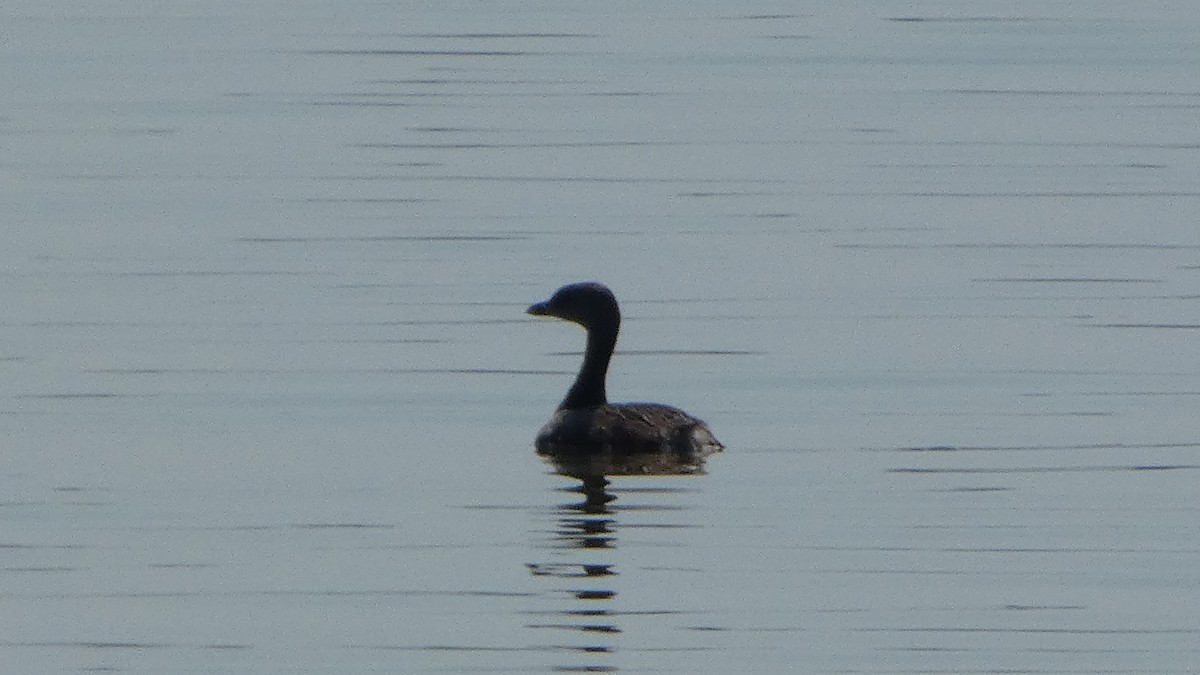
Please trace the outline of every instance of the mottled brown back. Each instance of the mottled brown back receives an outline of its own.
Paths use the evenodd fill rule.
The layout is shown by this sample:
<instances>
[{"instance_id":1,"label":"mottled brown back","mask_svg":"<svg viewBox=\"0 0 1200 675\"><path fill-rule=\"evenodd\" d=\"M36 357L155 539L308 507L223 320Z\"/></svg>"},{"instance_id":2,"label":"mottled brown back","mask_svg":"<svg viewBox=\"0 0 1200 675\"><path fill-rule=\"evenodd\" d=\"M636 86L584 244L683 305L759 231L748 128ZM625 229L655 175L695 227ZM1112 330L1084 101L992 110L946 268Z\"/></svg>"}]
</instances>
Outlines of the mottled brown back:
<instances>
[{"instance_id":1,"label":"mottled brown back","mask_svg":"<svg viewBox=\"0 0 1200 675\"><path fill-rule=\"evenodd\" d=\"M724 448L703 422L674 407L649 403L630 403L626 404L610 404L583 409L558 411L542 429L537 438L537 450L542 453L565 450L588 451L602 450L632 453L663 452L689 456L699 460Z\"/></svg>"}]
</instances>

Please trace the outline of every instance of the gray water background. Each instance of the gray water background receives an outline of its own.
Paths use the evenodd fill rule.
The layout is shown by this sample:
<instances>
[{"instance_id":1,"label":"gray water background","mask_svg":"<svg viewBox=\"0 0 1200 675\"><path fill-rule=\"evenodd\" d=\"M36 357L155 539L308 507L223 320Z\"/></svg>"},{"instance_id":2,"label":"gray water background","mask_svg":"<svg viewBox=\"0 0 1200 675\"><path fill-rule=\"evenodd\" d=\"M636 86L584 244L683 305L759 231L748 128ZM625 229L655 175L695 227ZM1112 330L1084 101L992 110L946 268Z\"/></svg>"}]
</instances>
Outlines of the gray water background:
<instances>
[{"instance_id":1,"label":"gray water background","mask_svg":"<svg viewBox=\"0 0 1200 675\"><path fill-rule=\"evenodd\" d=\"M15 2L1 7L0 142L0 670L7 673L96 672L464 672L1183 673L1200 664L1199 362L1200 300L1200 5L1184 2L735 3ZM699 477L615 478L609 508L591 511L532 454L532 438L566 389L583 343L577 328L529 319L522 310L564 282L595 278L615 288L627 317L609 385L612 398L668 401L706 419L729 448Z\"/></svg>"}]
</instances>

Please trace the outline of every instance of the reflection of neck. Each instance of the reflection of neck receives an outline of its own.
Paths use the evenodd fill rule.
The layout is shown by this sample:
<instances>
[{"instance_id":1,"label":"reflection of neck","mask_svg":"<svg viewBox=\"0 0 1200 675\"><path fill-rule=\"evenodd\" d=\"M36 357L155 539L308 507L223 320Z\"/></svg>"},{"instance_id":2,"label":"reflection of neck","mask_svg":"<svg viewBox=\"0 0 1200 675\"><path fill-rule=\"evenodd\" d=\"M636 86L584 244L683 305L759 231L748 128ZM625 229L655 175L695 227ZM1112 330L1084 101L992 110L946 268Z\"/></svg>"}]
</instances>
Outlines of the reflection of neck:
<instances>
[{"instance_id":1,"label":"reflection of neck","mask_svg":"<svg viewBox=\"0 0 1200 675\"><path fill-rule=\"evenodd\" d=\"M559 410L582 409L606 404L606 373L617 338L619 324L606 322L587 328L587 343L583 363L575 381L564 400L559 406Z\"/></svg>"},{"instance_id":2,"label":"reflection of neck","mask_svg":"<svg viewBox=\"0 0 1200 675\"><path fill-rule=\"evenodd\" d=\"M618 497L607 492L608 480L602 475L591 475L577 476L583 482L575 489L585 495L585 501L578 504L570 505L570 509L591 515L609 515L613 512L607 505ZM607 547L613 540L603 536L613 534L611 527L616 521L609 519L584 520L572 519L571 524L573 529L579 529L587 536L582 539L585 548ZM592 565L595 571L588 574L594 576L600 569L605 574L611 573L608 565ZM602 542L600 546L596 546L597 541Z\"/></svg>"}]
</instances>

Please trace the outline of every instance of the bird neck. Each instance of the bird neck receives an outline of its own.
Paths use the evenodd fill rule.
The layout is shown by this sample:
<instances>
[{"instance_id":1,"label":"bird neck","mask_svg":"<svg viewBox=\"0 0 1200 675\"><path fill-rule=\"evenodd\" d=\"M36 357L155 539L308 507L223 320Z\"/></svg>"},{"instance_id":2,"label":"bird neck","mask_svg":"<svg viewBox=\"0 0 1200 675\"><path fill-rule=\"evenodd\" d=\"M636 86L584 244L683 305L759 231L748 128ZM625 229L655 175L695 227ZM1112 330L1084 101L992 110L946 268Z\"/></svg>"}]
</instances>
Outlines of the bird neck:
<instances>
[{"instance_id":1,"label":"bird neck","mask_svg":"<svg viewBox=\"0 0 1200 675\"><path fill-rule=\"evenodd\" d=\"M583 362L575 381L558 410L582 409L607 404L606 377L608 367L616 342L620 325L612 322L587 328L587 343Z\"/></svg>"}]
</instances>

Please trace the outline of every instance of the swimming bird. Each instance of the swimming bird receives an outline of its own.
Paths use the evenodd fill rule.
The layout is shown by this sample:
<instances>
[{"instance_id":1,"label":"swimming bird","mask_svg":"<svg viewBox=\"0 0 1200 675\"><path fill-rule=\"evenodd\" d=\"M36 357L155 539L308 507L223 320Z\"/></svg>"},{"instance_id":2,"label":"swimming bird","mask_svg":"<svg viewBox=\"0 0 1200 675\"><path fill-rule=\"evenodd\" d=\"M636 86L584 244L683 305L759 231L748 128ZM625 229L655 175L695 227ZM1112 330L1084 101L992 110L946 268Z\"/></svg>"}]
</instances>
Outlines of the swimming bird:
<instances>
[{"instance_id":1,"label":"swimming bird","mask_svg":"<svg viewBox=\"0 0 1200 675\"><path fill-rule=\"evenodd\" d=\"M724 449L704 422L677 408L657 403L608 403L606 389L606 376L620 328L620 310L611 289L597 282L583 282L566 285L556 291L548 300L531 305L527 310L529 315L554 317L578 324L586 330L587 339L583 362L574 382L556 411L537 436L536 449L543 455L570 453L576 455L604 454L606 463L618 466L608 473L668 473L667 468L698 465L707 456ZM626 458L634 455L639 457L632 465Z\"/></svg>"}]
</instances>

